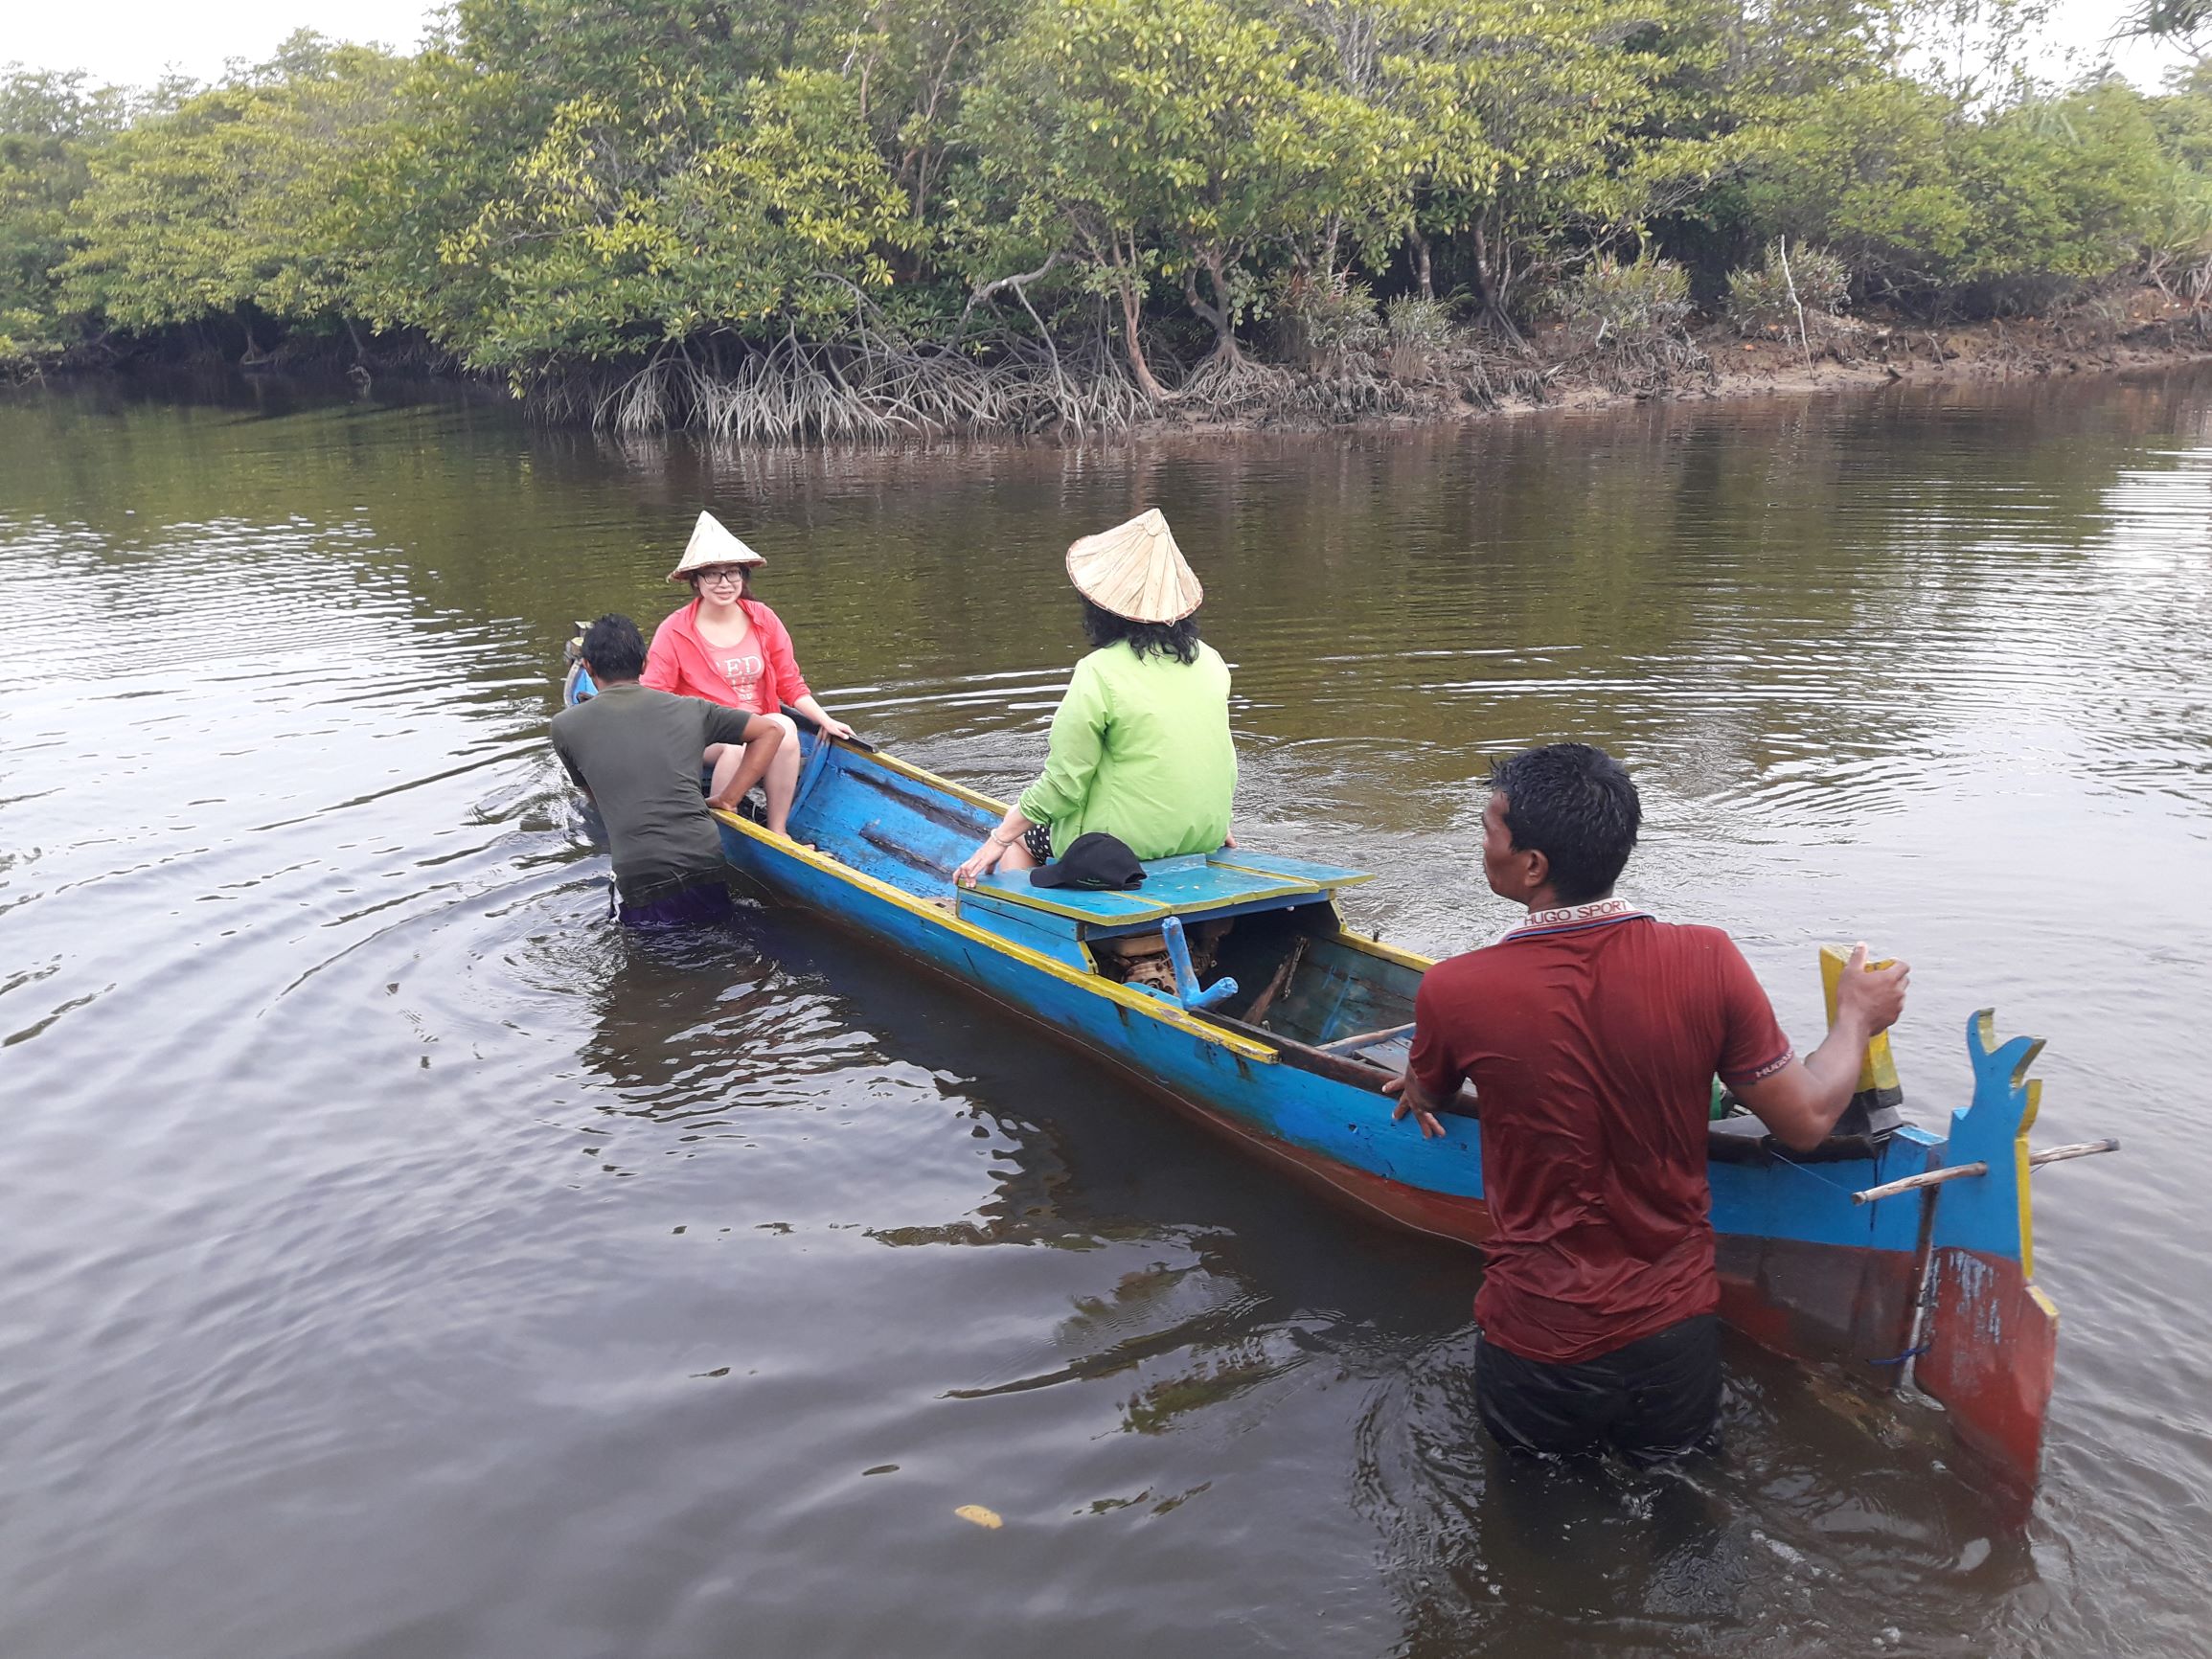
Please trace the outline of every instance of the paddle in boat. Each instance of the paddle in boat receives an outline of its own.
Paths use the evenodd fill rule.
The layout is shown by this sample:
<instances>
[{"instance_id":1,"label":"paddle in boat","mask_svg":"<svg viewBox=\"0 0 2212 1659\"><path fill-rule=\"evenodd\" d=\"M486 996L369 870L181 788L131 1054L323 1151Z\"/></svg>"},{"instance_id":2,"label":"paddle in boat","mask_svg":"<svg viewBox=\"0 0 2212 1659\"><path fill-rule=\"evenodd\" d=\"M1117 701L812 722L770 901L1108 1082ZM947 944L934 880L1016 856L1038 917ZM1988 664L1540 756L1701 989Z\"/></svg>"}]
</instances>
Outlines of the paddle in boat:
<instances>
[{"instance_id":1,"label":"paddle in boat","mask_svg":"<svg viewBox=\"0 0 2212 1659\"><path fill-rule=\"evenodd\" d=\"M1242 848L1152 861L1137 891L1032 888L1025 871L956 890L952 872L1004 813L1004 805L867 746L807 730L789 837L773 834L741 813L717 813L726 859L745 882L773 899L809 908L1023 1015L1309 1185L1380 1220L1479 1248L1489 1233L1474 1096L1464 1091L1439 1140L1396 1122L1382 1086L1404 1067L1416 991L1429 962L1345 928L1336 897L1368 874ZM2000 1036L1986 1009L1965 1022L1974 1094L1938 1132L1906 1122L1886 1034L1869 1047L1856 1097L1832 1137L1809 1154L1786 1150L1749 1115L1717 1115L1708 1131L1712 1205L1725 1321L1771 1351L1841 1366L1880 1389L1910 1380L1945 1406L1956 1438L2017 1492L2033 1491L2054 1373L2057 1309L2034 1282L2029 1186L2032 1166L2116 1148L2111 1141L2030 1151L2041 1084L2027 1076L2041 1040ZM1822 949L1831 1017L1843 953ZM590 694L589 679L573 667L564 699Z\"/></svg>"}]
</instances>

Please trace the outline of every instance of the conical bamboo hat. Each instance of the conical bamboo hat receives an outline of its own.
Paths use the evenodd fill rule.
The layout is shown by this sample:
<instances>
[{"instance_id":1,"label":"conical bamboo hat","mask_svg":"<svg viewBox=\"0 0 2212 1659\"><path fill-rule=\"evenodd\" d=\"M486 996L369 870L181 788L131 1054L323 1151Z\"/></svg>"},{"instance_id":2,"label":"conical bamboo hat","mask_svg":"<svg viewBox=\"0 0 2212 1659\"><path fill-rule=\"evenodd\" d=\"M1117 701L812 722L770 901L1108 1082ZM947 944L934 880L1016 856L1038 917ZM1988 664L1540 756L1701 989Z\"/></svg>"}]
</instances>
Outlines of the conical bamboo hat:
<instances>
[{"instance_id":1,"label":"conical bamboo hat","mask_svg":"<svg viewBox=\"0 0 2212 1659\"><path fill-rule=\"evenodd\" d=\"M1077 591L1105 610L1131 621L1165 624L1178 621L1198 609L1203 598L1202 586L1180 552L1162 514L1155 508L1114 529L1077 540L1068 549L1065 567Z\"/></svg>"},{"instance_id":2,"label":"conical bamboo hat","mask_svg":"<svg viewBox=\"0 0 2212 1659\"><path fill-rule=\"evenodd\" d=\"M666 580L672 582L681 581L693 571L730 564L757 565L765 563L764 557L751 549L709 513L701 511L681 559Z\"/></svg>"}]
</instances>

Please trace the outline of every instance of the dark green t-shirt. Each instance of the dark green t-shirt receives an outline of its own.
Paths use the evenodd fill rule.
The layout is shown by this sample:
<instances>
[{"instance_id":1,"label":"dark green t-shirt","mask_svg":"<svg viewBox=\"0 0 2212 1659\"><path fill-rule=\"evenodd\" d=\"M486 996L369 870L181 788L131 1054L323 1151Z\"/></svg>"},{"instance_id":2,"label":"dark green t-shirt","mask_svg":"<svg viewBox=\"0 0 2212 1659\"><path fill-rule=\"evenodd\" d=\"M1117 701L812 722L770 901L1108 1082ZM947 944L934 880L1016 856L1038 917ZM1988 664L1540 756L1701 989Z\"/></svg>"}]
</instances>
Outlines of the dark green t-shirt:
<instances>
[{"instance_id":1,"label":"dark green t-shirt","mask_svg":"<svg viewBox=\"0 0 2212 1659\"><path fill-rule=\"evenodd\" d=\"M553 717L551 741L572 780L591 793L606 827L616 883L627 898L640 885L671 879L704 879L719 875L723 864L718 829L706 808L699 784L703 752L710 743L741 741L751 717L744 711L628 683L606 686L594 697Z\"/></svg>"}]
</instances>

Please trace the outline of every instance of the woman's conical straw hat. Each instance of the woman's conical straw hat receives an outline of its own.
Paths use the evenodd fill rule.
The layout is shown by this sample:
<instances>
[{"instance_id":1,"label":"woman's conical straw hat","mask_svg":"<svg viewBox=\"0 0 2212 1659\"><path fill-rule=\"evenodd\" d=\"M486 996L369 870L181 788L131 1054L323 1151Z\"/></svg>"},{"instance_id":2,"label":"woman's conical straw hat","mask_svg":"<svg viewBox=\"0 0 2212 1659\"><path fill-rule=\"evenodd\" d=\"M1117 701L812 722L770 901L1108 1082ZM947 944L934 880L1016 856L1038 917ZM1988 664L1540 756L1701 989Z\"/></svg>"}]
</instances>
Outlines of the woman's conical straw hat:
<instances>
[{"instance_id":1,"label":"woman's conical straw hat","mask_svg":"<svg viewBox=\"0 0 2212 1659\"><path fill-rule=\"evenodd\" d=\"M1077 540L1067 551L1066 567L1071 581L1081 594L1102 608L1130 621L1164 624L1178 621L1198 609L1203 598L1202 586L1181 554L1161 512L1150 510L1117 528Z\"/></svg>"},{"instance_id":2,"label":"woman's conical straw hat","mask_svg":"<svg viewBox=\"0 0 2212 1659\"><path fill-rule=\"evenodd\" d=\"M757 565L765 563L764 557L752 550L708 512L701 511L681 559L666 580L672 582L682 581L693 571L732 564Z\"/></svg>"}]
</instances>

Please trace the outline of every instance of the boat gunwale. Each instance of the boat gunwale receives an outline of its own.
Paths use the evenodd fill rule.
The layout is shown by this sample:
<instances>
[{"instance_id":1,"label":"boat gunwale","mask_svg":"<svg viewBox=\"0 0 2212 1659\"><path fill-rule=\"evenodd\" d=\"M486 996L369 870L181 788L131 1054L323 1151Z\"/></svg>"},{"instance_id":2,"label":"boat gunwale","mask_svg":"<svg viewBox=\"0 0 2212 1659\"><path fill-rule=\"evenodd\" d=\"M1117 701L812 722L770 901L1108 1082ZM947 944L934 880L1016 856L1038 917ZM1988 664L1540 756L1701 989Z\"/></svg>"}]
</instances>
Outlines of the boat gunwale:
<instances>
[{"instance_id":1,"label":"boat gunwale","mask_svg":"<svg viewBox=\"0 0 2212 1659\"><path fill-rule=\"evenodd\" d=\"M717 822L761 846L764 852L790 860L892 904L917 918L975 943L981 943L1086 991L1223 1048L1244 1059L1266 1064L1281 1063L1280 1049L1208 1024L1177 1005L1090 972L1012 940L783 834L775 834L730 810L709 807Z\"/></svg>"}]
</instances>

